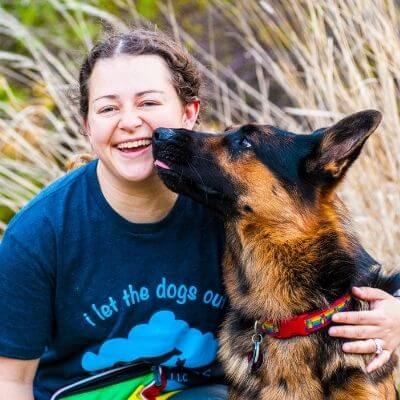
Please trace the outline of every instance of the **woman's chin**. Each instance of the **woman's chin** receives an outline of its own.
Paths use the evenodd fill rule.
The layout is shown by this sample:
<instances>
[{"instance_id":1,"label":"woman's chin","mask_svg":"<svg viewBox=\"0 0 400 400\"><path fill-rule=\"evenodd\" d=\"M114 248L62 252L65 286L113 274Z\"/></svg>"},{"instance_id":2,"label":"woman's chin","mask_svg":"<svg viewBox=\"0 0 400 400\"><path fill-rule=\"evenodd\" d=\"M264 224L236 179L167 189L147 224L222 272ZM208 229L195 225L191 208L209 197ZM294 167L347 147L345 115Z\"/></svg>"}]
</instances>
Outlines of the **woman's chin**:
<instances>
[{"instance_id":1,"label":"woman's chin","mask_svg":"<svg viewBox=\"0 0 400 400\"><path fill-rule=\"evenodd\" d=\"M147 180L155 178L157 175L155 170L153 164L146 166L140 166L128 168L124 168L122 169L118 168L118 175L124 180L128 182L134 183L138 183L147 181Z\"/></svg>"},{"instance_id":2,"label":"woman's chin","mask_svg":"<svg viewBox=\"0 0 400 400\"><path fill-rule=\"evenodd\" d=\"M118 156L110 159L114 171L114 175L124 180L131 182L139 182L144 181L151 177L154 173L154 161L152 153L145 153L140 157L136 157L131 159Z\"/></svg>"},{"instance_id":3,"label":"woman's chin","mask_svg":"<svg viewBox=\"0 0 400 400\"><path fill-rule=\"evenodd\" d=\"M155 170L153 156L141 160L140 162L133 162L132 160L129 162L121 162L117 159L105 159L99 156L101 164L99 168L103 171L102 175L105 180L115 180L121 183L127 184L142 183L157 178L157 175Z\"/></svg>"}]
</instances>

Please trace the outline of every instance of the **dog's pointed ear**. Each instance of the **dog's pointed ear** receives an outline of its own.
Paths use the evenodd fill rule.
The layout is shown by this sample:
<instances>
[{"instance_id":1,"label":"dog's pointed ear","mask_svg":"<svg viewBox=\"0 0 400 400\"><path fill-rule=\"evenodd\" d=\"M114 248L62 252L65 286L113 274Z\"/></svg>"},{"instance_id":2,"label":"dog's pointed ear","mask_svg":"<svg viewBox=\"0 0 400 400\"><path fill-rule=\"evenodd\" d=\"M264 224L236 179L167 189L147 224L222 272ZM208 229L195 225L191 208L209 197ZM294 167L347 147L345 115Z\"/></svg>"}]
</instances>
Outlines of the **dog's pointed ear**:
<instances>
[{"instance_id":1,"label":"dog's pointed ear","mask_svg":"<svg viewBox=\"0 0 400 400\"><path fill-rule=\"evenodd\" d=\"M339 181L359 155L363 145L368 138L375 130L381 121L382 117L380 112L373 110L365 110L351 115L341 120L333 126L315 131L312 135L314 142L313 151L304 159L303 169L308 178L315 182L318 185L329 187Z\"/></svg>"}]
</instances>

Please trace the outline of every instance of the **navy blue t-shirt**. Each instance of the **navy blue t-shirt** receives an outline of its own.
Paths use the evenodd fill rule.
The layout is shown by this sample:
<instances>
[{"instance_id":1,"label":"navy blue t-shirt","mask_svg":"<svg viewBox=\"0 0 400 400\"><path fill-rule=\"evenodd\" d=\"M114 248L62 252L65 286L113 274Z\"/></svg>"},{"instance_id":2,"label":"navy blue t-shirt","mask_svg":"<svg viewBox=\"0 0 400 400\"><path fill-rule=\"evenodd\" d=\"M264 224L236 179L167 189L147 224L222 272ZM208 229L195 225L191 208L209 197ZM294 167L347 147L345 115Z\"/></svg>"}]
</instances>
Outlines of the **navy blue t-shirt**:
<instances>
[{"instance_id":1,"label":"navy blue t-shirt","mask_svg":"<svg viewBox=\"0 0 400 400\"><path fill-rule=\"evenodd\" d=\"M45 400L60 388L102 370L141 359L166 356L165 366L199 370L205 376L212 374L217 348L216 334L221 320L226 299L222 288L220 267L224 242L223 225L210 211L186 197L179 196L172 210L162 221L155 223L136 224L129 222L112 209L101 192L96 173L97 160L64 176L45 189L17 214L10 223L0 246L0 355L20 359L41 358L34 384L35 399ZM174 382L170 381L169 388L175 388Z\"/></svg>"}]
</instances>

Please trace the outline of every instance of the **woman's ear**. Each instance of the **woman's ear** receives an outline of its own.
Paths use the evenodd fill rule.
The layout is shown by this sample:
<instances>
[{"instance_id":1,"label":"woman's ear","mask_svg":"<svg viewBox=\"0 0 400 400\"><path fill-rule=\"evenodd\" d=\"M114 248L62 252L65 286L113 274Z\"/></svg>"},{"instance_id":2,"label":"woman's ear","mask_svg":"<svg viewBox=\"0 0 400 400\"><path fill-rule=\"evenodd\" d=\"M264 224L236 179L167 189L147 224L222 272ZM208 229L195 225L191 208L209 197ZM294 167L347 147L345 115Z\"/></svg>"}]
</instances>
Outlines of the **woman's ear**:
<instances>
[{"instance_id":1,"label":"woman's ear","mask_svg":"<svg viewBox=\"0 0 400 400\"><path fill-rule=\"evenodd\" d=\"M84 118L82 123L84 135L88 137L90 137L90 129L89 125L88 120L87 118Z\"/></svg>"},{"instance_id":2,"label":"woman's ear","mask_svg":"<svg viewBox=\"0 0 400 400\"><path fill-rule=\"evenodd\" d=\"M185 105L184 106L183 124L183 128L190 129L190 131L194 127L197 120L200 108L200 100L197 99L192 102Z\"/></svg>"},{"instance_id":3,"label":"woman's ear","mask_svg":"<svg viewBox=\"0 0 400 400\"><path fill-rule=\"evenodd\" d=\"M86 136L88 140L93 153L95 153L94 147L93 147L92 143L92 139L90 125L87 118L85 118L82 123L84 136Z\"/></svg>"}]
</instances>

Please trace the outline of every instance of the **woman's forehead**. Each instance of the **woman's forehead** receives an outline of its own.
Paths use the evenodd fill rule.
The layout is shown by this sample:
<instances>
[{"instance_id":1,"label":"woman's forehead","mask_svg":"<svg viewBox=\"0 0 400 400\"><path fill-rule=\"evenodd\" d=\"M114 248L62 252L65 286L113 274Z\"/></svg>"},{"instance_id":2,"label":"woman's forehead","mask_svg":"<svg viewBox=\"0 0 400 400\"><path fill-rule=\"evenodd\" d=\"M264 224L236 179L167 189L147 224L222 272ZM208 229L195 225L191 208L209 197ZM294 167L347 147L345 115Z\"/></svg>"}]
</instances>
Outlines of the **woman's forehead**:
<instances>
[{"instance_id":1,"label":"woman's forehead","mask_svg":"<svg viewBox=\"0 0 400 400\"><path fill-rule=\"evenodd\" d=\"M120 92L124 92L128 91L132 94L136 94L163 92L167 93L174 88L172 84L171 74L165 62L161 57L154 55L141 55L137 56L127 55L120 55L111 58L101 59L96 62L89 81L89 91L92 98L97 98L101 96L116 95Z\"/></svg>"}]
</instances>

